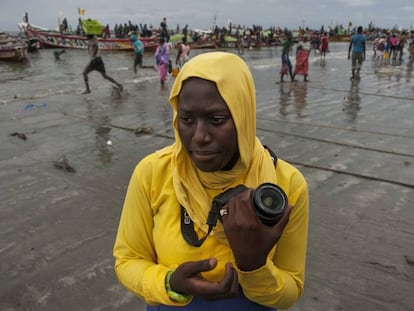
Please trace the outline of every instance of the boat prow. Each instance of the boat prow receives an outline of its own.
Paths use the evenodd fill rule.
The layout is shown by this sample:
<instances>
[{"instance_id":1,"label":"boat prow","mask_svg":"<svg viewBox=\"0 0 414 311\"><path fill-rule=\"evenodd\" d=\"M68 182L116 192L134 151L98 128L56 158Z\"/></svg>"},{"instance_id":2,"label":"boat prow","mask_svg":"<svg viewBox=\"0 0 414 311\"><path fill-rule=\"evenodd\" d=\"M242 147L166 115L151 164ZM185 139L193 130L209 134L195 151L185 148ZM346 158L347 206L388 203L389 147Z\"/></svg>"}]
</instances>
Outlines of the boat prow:
<instances>
[{"instance_id":1,"label":"boat prow","mask_svg":"<svg viewBox=\"0 0 414 311\"><path fill-rule=\"evenodd\" d=\"M6 60L21 61L26 59L27 55L28 45L21 39L8 33L0 32L0 60Z\"/></svg>"}]
</instances>

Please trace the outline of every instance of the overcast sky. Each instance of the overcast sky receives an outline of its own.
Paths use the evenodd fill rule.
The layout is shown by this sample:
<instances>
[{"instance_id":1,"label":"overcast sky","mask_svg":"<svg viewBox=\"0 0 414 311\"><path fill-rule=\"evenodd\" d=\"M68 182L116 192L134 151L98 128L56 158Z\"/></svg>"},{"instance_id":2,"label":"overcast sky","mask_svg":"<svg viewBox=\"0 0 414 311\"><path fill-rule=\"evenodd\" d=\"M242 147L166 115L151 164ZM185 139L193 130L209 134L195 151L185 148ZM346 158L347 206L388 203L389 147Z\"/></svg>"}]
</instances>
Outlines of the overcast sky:
<instances>
[{"instance_id":1,"label":"overcast sky","mask_svg":"<svg viewBox=\"0 0 414 311\"><path fill-rule=\"evenodd\" d=\"M405 29L414 29L414 0L408 0L303 0L297 1L291 0L163 0L26 0L0 0L3 4L0 13L0 31L9 30L17 30L17 26L25 12L28 12L30 23L49 28L56 28L59 17L67 17L69 23L74 29L77 25L78 13L78 8L85 8L85 18L97 19L104 24L109 24L111 28L117 23L131 21L135 24L148 24L158 28L162 17L167 17L168 28L175 28L178 23L182 27L187 23L190 29L199 28L210 28L214 22L219 26L225 26L230 19L234 24L249 26L253 24L261 25L266 28L272 26L295 28L302 26L318 29L323 25L327 27L342 24L346 26L350 20L355 25L361 25L367 27L370 21L379 27L390 28L396 25Z\"/></svg>"}]
</instances>

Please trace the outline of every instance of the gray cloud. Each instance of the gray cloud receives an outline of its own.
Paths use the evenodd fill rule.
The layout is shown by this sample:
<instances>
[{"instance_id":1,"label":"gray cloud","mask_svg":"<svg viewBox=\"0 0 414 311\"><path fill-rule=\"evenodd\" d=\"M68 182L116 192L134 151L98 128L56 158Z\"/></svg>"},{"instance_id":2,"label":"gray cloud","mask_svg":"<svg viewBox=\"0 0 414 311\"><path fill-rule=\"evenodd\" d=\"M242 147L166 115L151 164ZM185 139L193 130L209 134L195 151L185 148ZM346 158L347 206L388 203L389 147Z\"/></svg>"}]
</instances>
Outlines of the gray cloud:
<instances>
[{"instance_id":1,"label":"gray cloud","mask_svg":"<svg viewBox=\"0 0 414 311\"><path fill-rule=\"evenodd\" d=\"M370 21L381 27L390 27L398 25L409 29L413 27L412 15L414 8L411 0L376 1L372 0L316 0L312 1L270 0L253 1L249 0L211 0L207 1L167 0L144 0L140 1L132 0L75 0L67 1L45 0L13 0L6 3L0 13L0 30L17 30L17 24L25 12L29 13L30 21L34 24L50 28L56 28L59 15L65 16L74 28L77 24L78 14L76 8L80 7L86 10L86 17L97 19L104 23L108 23L112 28L115 23L126 22L130 20L134 23L146 23L158 27L163 16L167 17L169 27L175 28L177 24L183 25L189 24L190 28L208 28L212 26L215 19L217 25L222 26L226 25L229 19L234 23L249 26L253 24L258 24L265 27L274 26L293 28L304 25L313 28L319 29L323 24L325 27L340 24L347 25L350 20L355 25L367 26Z\"/></svg>"}]
</instances>

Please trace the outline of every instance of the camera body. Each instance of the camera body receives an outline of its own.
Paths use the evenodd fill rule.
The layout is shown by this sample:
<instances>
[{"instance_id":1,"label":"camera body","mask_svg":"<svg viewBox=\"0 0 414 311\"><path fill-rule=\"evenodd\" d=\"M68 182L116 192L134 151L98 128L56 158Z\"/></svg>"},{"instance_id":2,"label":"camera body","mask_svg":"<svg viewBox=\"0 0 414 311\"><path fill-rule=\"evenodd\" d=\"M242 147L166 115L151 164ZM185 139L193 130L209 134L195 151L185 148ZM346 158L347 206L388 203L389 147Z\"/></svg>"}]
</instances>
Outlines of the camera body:
<instances>
[{"instance_id":1,"label":"camera body","mask_svg":"<svg viewBox=\"0 0 414 311\"><path fill-rule=\"evenodd\" d=\"M270 226L275 225L282 217L287 206L288 202L287 196L283 190L277 185L270 183L263 183L256 188L251 194L251 199L257 215L263 224ZM213 204L218 210L228 203L229 200L246 189L245 185L240 185L229 189L215 197L213 201Z\"/></svg>"}]
</instances>

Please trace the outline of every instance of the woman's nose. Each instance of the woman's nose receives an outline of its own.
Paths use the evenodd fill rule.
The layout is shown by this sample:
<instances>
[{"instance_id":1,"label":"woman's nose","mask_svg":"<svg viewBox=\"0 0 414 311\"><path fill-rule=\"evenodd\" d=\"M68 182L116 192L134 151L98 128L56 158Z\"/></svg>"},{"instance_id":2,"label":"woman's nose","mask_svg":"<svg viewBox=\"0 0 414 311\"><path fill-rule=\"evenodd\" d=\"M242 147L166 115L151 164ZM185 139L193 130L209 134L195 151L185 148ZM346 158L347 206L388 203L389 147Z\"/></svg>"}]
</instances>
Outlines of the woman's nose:
<instances>
[{"instance_id":1,"label":"woman's nose","mask_svg":"<svg viewBox=\"0 0 414 311\"><path fill-rule=\"evenodd\" d=\"M211 141L211 137L208 128L208 123L204 121L197 121L193 137L194 142L195 142L198 144L205 144Z\"/></svg>"}]
</instances>

